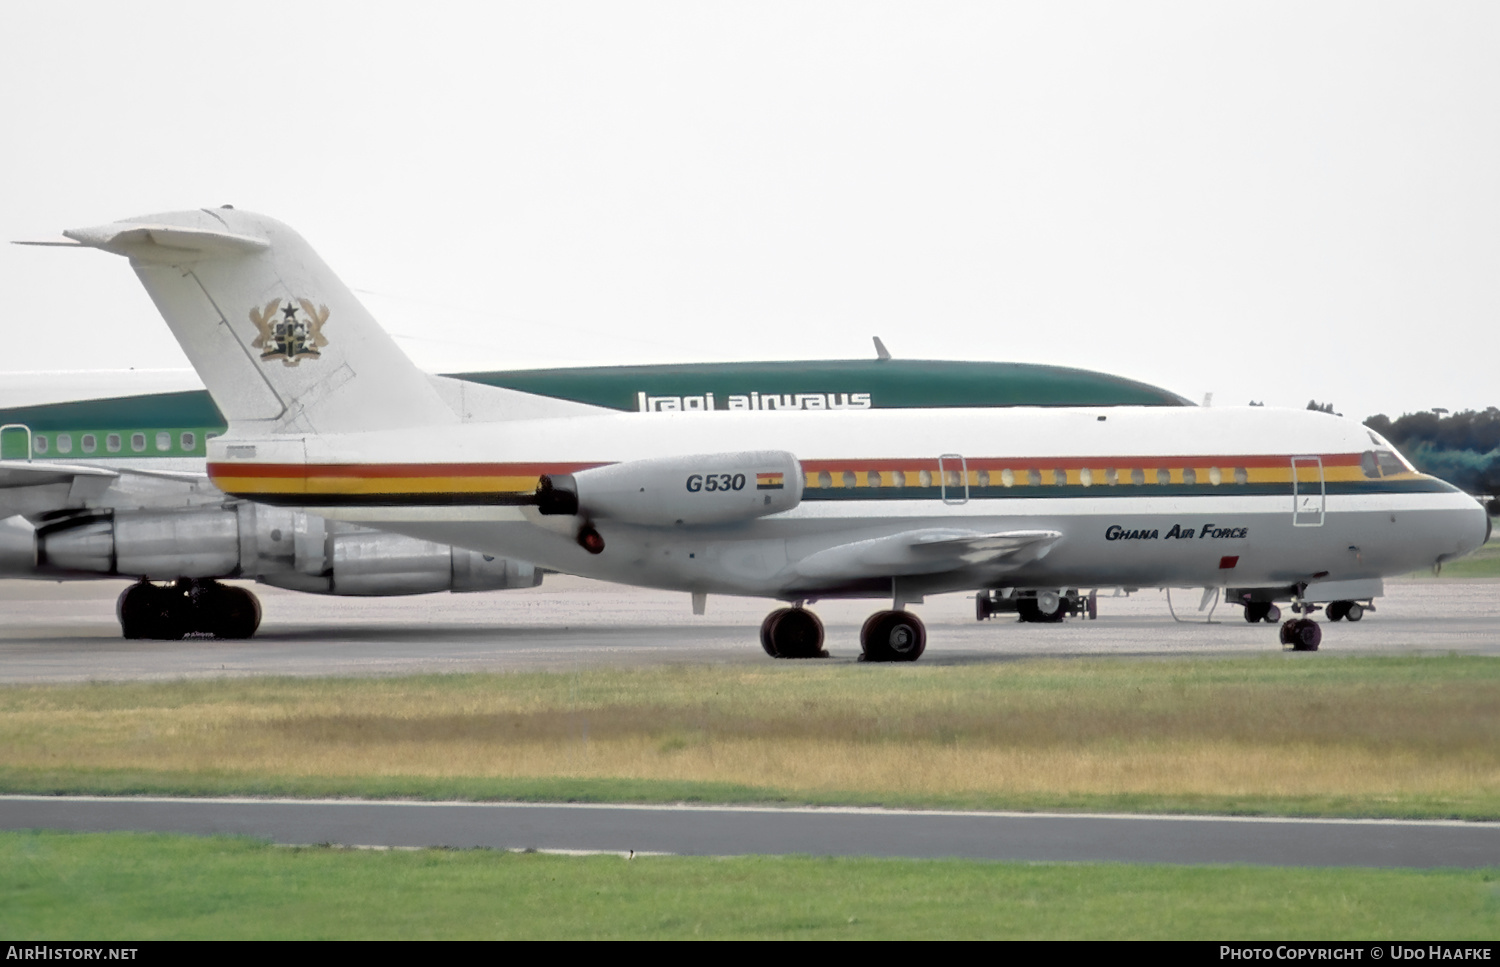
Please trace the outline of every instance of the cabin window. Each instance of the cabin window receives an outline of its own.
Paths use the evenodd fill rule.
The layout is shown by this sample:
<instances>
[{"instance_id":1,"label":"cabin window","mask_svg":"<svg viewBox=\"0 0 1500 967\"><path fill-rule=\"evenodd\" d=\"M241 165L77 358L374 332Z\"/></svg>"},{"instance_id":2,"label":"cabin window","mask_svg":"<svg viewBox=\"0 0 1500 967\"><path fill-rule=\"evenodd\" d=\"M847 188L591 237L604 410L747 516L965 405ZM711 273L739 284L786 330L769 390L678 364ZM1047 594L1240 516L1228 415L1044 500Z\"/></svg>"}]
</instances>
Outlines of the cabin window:
<instances>
[{"instance_id":1,"label":"cabin window","mask_svg":"<svg viewBox=\"0 0 1500 967\"><path fill-rule=\"evenodd\" d=\"M196 443L196 437L194 433L189 431L181 433L180 438L180 445L182 450L191 452L195 449Z\"/></svg>"},{"instance_id":2,"label":"cabin window","mask_svg":"<svg viewBox=\"0 0 1500 967\"><path fill-rule=\"evenodd\" d=\"M122 446L120 434L111 433L106 436L106 449L110 452L118 452Z\"/></svg>"},{"instance_id":3,"label":"cabin window","mask_svg":"<svg viewBox=\"0 0 1500 967\"><path fill-rule=\"evenodd\" d=\"M1119 483L1119 475L1116 469L1111 468L1105 470L1105 480L1107 485L1114 486Z\"/></svg>"},{"instance_id":4,"label":"cabin window","mask_svg":"<svg viewBox=\"0 0 1500 967\"><path fill-rule=\"evenodd\" d=\"M1239 485L1244 485L1248 483L1248 472L1246 468L1242 467L1237 467L1234 471L1234 482Z\"/></svg>"},{"instance_id":5,"label":"cabin window","mask_svg":"<svg viewBox=\"0 0 1500 967\"><path fill-rule=\"evenodd\" d=\"M1082 468L1079 472L1079 481L1082 486L1087 487L1091 486L1093 482L1093 474L1091 470L1087 468Z\"/></svg>"},{"instance_id":6,"label":"cabin window","mask_svg":"<svg viewBox=\"0 0 1500 967\"><path fill-rule=\"evenodd\" d=\"M817 476L817 486L821 489L828 489L832 487L832 479L831 474L827 471L820 471Z\"/></svg>"},{"instance_id":7,"label":"cabin window","mask_svg":"<svg viewBox=\"0 0 1500 967\"><path fill-rule=\"evenodd\" d=\"M1171 483L1171 479L1170 470L1163 468L1159 468L1156 472L1156 480L1159 485L1166 485Z\"/></svg>"},{"instance_id":8,"label":"cabin window","mask_svg":"<svg viewBox=\"0 0 1500 967\"><path fill-rule=\"evenodd\" d=\"M1221 470L1217 467L1211 467L1208 474L1210 484L1216 486L1222 484L1222 475Z\"/></svg>"},{"instance_id":9,"label":"cabin window","mask_svg":"<svg viewBox=\"0 0 1500 967\"><path fill-rule=\"evenodd\" d=\"M72 451L72 440L71 435L66 433L57 435L56 442L59 453L66 454Z\"/></svg>"},{"instance_id":10,"label":"cabin window","mask_svg":"<svg viewBox=\"0 0 1500 967\"><path fill-rule=\"evenodd\" d=\"M874 488L879 488L881 485L880 473L876 471L869 471L867 474L867 486Z\"/></svg>"},{"instance_id":11,"label":"cabin window","mask_svg":"<svg viewBox=\"0 0 1500 967\"><path fill-rule=\"evenodd\" d=\"M133 451L139 452L145 450L146 446L146 441L145 434L137 432L132 434L131 439L131 446Z\"/></svg>"},{"instance_id":12,"label":"cabin window","mask_svg":"<svg viewBox=\"0 0 1500 967\"><path fill-rule=\"evenodd\" d=\"M978 487L985 488L990 487L990 473L986 470L978 470L976 477L976 483Z\"/></svg>"},{"instance_id":13,"label":"cabin window","mask_svg":"<svg viewBox=\"0 0 1500 967\"><path fill-rule=\"evenodd\" d=\"M892 479L892 486L898 488L903 488L906 484L906 476L904 471L896 470L891 473Z\"/></svg>"},{"instance_id":14,"label":"cabin window","mask_svg":"<svg viewBox=\"0 0 1500 967\"><path fill-rule=\"evenodd\" d=\"M1054 469L1053 472L1054 484L1061 486L1066 485L1068 482L1066 469Z\"/></svg>"},{"instance_id":15,"label":"cabin window","mask_svg":"<svg viewBox=\"0 0 1500 967\"><path fill-rule=\"evenodd\" d=\"M1144 485L1145 481L1145 473L1143 469L1139 468L1135 468L1131 470L1130 478L1132 484L1137 486Z\"/></svg>"},{"instance_id":16,"label":"cabin window","mask_svg":"<svg viewBox=\"0 0 1500 967\"><path fill-rule=\"evenodd\" d=\"M1197 476L1194 468L1185 468L1182 473L1182 479L1184 484L1193 485L1197 484Z\"/></svg>"},{"instance_id":17,"label":"cabin window","mask_svg":"<svg viewBox=\"0 0 1500 967\"><path fill-rule=\"evenodd\" d=\"M97 447L97 441L94 434L84 434L81 439L81 445L84 452L89 453L93 453Z\"/></svg>"},{"instance_id":18,"label":"cabin window","mask_svg":"<svg viewBox=\"0 0 1500 967\"><path fill-rule=\"evenodd\" d=\"M1028 471L1028 484L1032 486L1040 486L1042 482L1042 479L1040 470L1033 469Z\"/></svg>"},{"instance_id":19,"label":"cabin window","mask_svg":"<svg viewBox=\"0 0 1500 967\"><path fill-rule=\"evenodd\" d=\"M1015 473L1011 470L1007 468L1002 470L1001 475L1001 485L1008 488L1014 486L1015 482Z\"/></svg>"},{"instance_id":20,"label":"cabin window","mask_svg":"<svg viewBox=\"0 0 1500 967\"><path fill-rule=\"evenodd\" d=\"M853 488L857 486L857 475L852 471L845 471L842 475L842 485L846 488Z\"/></svg>"},{"instance_id":21,"label":"cabin window","mask_svg":"<svg viewBox=\"0 0 1500 967\"><path fill-rule=\"evenodd\" d=\"M918 486L925 488L931 487L933 484L931 471L924 469L918 473Z\"/></svg>"},{"instance_id":22,"label":"cabin window","mask_svg":"<svg viewBox=\"0 0 1500 967\"><path fill-rule=\"evenodd\" d=\"M33 441L33 448L36 453L46 453L48 450L48 439L44 436L36 436Z\"/></svg>"},{"instance_id":23,"label":"cabin window","mask_svg":"<svg viewBox=\"0 0 1500 967\"><path fill-rule=\"evenodd\" d=\"M155 436L155 449L158 451L167 451L171 449L171 436L169 432L158 432Z\"/></svg>"}]
</instances>

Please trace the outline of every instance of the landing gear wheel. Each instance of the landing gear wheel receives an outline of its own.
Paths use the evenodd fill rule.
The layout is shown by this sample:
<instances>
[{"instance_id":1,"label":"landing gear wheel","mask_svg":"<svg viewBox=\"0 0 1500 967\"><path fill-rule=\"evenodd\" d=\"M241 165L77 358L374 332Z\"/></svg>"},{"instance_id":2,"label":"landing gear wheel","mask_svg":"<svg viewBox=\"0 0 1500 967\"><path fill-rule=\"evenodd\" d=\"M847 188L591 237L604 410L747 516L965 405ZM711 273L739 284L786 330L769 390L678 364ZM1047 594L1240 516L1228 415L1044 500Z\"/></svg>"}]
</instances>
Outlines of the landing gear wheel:
<instances>
[{"instance_id":1,"label":"landing gear wheel","mask_svg":"<svg viewBox=\"0 0 1500 967\"><path fill-rule=\"evenodd\" d=\"M1278 606L1269 603L1268 609L1263 620L1267 623L1275 624L1281 621L1281 612Z\"/></svg>"},{"instance_id":2,"label":"landing gear wheel","mask_svg":"<svg viewBox=\"0 0 1500 967\"><path fill-rule=\"evenodd\" d=\"M1321 640L1321 628L1315 621L1305 618L1289 620L1282 625L1280 631L1281 643L1295 651L1317 651Z\"/></svg>"},{"instance_id":3,"label":"landing gear wheel","mask_svg":"<svg viewBox=\"0 0 1500 967\"><path fill-rule=\"evenodd\" d=\"M1347 602L1344 612L1344 617L1351 622L1357 622L1362 619L1364 612L1364 607L1356 602Z\"/></svg>"},{"instance_id":4,"label":"landing gear wheel","mask_svg":"<svg viewBox=\"0 0 1500 967\"><path fill-rule=\"evenodd\" d=\"M183 616L185 600L173 587L162 588L144 580L124 590L117 600L117 615L125 639L179 640L188 631Z\"/></svg>"},{"instance_id":5,"label":"landing gear wheel","mask_svg":"<svg viewBox=\"0 0 1500 967\"><path fill-rule=\"evenodd\" d=\"M250 592L241 588L216 585L196 602L200 629L222 639L247 639L253 636L261 620L261 611L257 598Z\"/></svg>"},{"instance_id":6,"label":"landing gear wheel","mask_svg":"<svg viewBox=\"0 0 1500 967\"><path fill-rule=\"evenodd\" d=\"M1055 608L1051 612L1045 611L1039 601L1041 595L1035 598L1018 598L1016 602L1016 608L1020 622L1035 623L1052 623L1061 622L1064 618L1064 612L1061 606L1060 599L1053 593L1052 598L1057 601Z\"/></svg>"},{"instance_id":7,"label":"landing gear wheel","mask_svg":"<svg viewBox=\"0 0 1500 967\"><path fill-rule=\"evenodd\" d=\"M1325 612L1330 621L1338 621L1346 617L1348 606L1353 602L1340 601L1336 601L1326 605Z\"/></svg>"},{"instance_id":8,"label":"landing gear wheel","mask_svg":"<svg viewBox=\"0 0 1500 967\"><path fill-rule=\"evenodd\" d=\"M1092 590L1087 597L1086 612L1088 620L1097 620L1097 590Z\"/></svg>"},{"instance_id":9,"label":"landing gear wheel","mask_svg":"<svg viewBox=\"0 0 1500 967\"><path fill-rule=\"evenodd\" d=\"M1268 616L1272 607L1269 602L1249 602L1244 607L1244 617L1247 623L1256 623L1268 620Z\"/></svg>"},{"instance_id":10,"label":"landing gear wheel","mask_svg":"<svg viewBox=\"0 0 1500 967\"><path fill-rule=\"evenodd\" d=\"M863 652L862 659L871 662L904 661L916 661L925 650L926 633L924 624L914 615L903 611L880 611L870 616L862 627L860 639Z\"/></svg>"},{"instance_id":11,"label":"landing gear wheel","mask_svg":"<svg viewBox=\"0 0 1500 967\"><path fill-rule=\"evenodd\" d=\"M762 645L772 657L791 658L804 658L827 657L822 647L824 636L822 623L812 612L799 608L788 608L773 612L762 625Z\"/></svg>"}]
</instances>

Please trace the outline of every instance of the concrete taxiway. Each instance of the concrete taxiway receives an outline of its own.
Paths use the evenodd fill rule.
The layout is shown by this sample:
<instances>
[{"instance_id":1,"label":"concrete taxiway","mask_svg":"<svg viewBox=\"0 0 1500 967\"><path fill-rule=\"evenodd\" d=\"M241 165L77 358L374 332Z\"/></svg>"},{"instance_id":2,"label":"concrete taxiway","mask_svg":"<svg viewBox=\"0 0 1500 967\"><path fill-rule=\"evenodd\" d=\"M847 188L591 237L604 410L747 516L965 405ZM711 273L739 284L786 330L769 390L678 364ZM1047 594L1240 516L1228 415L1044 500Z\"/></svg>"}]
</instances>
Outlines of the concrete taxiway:
<instances>
[{"instance_id":1,"label":"concrete taxiway","mask_svg":"<svg viewBox=\"0 0 1500 967\"><path fill-rule=\"evenodd\" d=\"M911 811L844 808L779 808L203 799L65 797L0 797L0 829L129 830L251 836L285 844L336 844L350 846L480 848L573 852L665 853L691 855L789 854L1071 862L1474 868L1500 865L1500 824L1484 823Z\"/></svg>"},{"instance_id":2,"label":"concrete taxiway","mask_svg":"<svg viewBox=\"0 0 1500 967\"><path fill-rule=\"evenodd\" d=\"M357 675L492 670L534 670L695 662L769 662L758 645L758 626L772 605L756 599L710 597L706 616L693 616L688 594L622 587L554 574L536 589L464 595L441 594L404 598L326 598L251 585L263 602L261 632L251 640L126 641L121 639L113 605L125 582L0 581L0 682L118 680L237 675ZM1002 661L1041 656L1245 656L1280 652L1276 626L1244 623L1239 609L1221 606L1211 615L1197 611L1199 590L1174 591L1171 599L1182 622L1173 621L1164 592L1148 588L1129 597L1101 597L1098 620L1046 625L1018 624L1011 615L976 623L970 595L944 595L913 608L929 626L926 664ZM1445 653L1500 655L1500 581L1391 580L1377 610L1357 624L1324 622L1323 655ZM829 601L812 606L825 623L832 661L854 661L859 653L858 628L881 601Z\"/></svg>"}]
</instances>

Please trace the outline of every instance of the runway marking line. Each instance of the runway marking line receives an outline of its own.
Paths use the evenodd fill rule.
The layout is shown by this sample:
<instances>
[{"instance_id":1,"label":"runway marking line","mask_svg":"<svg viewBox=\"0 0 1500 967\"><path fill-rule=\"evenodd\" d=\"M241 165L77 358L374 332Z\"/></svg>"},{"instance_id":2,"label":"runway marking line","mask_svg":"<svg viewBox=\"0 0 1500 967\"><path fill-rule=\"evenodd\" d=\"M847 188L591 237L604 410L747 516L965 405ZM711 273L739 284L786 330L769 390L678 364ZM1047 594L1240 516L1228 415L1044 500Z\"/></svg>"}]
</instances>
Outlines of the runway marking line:
<instances>
[{"instance_id":1,"label":"runway marking line","mask_svg":"<svg viewBox=\"0 0 1500 967\"><path fill-rule=\"evenodd\" d=\"M614 810L618 811L852 815L874 815L928 817L1128 820L1170 822L1230 822L1251 824L1360 825L1396 827L1452 827L1468 829L1490 829L1500 834L1500 821L1414 820L1371 818L1246 816L1193 814L1046 812L957 810L952 811L853 806L769 806L673 803L663 804L504 802L264 798L242 797L62 796L45 796L0 794L0 802L52 802L103 803L257 805L363 805L445 808Z\"/></svg>"}]
</instances>

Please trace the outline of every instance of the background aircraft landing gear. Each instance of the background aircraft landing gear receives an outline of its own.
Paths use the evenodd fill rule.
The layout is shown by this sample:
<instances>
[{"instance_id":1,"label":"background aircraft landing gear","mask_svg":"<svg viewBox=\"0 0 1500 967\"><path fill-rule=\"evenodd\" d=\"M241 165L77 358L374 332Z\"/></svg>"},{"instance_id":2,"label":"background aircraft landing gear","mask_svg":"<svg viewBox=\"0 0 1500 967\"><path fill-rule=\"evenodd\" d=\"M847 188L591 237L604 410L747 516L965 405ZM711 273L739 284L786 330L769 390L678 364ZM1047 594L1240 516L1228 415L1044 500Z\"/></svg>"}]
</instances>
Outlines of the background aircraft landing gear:
<instances>
[{"instance_id":1,"label":"background aircraft landing gear","mask_svg":"<svg viewBox=\"0 0 1500 967\"><path fill-rule=\"evenodd\" d=\"M869 616L860 633L862 652L861 660L875 662L898 661L916 661L925 650L926 633L924 624L913 614L903 611L881 611Z\"/></svg>"},{"instance_id":2,"label":"background aircraft landing gear","mask_svg":"<svg viewBox=\"0 0 1500 967\"><path fill-rule=\"evenodd\" d=\"M821 621L812 612L799 608L784 608L773 612L763 621L760 634L762 647L772 658L806 658L827 657L828 653L823 649L824 631Z\"/></svg>"},{"instance_id":3,"label":"background aircraft landing gear","mask_svg":"<svg viewBox=\"0 0 1500 967\"><path fill-rule=\"evenodd\" d=\"M247 590L222 585L215 581L199 579L180 579L171 585L159 586L144 580L126 589L117 600L117 614L125 639L176 640L193 633L204 633L225 639L242 639L251 637L258 628L261 615L258 599Z\"/></svg>"},{"instance_id":4,"label":"background aircraft landing gear","mask_svg":"<svg viewBox=\"0 0 1500 967\"><path fill-rule=\"evenodd\" d=\"M1035 623L1054 623L1063 621L1066 615L1061 596L1051 591L1037 592L1035 597L1019 598L1016 603L1016 608L1020 622Z\"/></svg>"},{"instance_id":5,"label":"background aircraft landing gear","mask_svg":"<svg viewBox=\"0 0 1500 967\"><path fill-rule=\"evenodd\" d=\"M1249 602L1244 605L1244 619L1249 623L1265 622L1274 624L1280 621L1281 615L1280 609L1273 602Z\"/></svg>"},{"instance_id":6,"label":"background aircraft landing gear","mask_svg":"<svg viewBox=\"0 0 1500 967\"><path fill-rule=\"evenodd\" d=\"M1321 640L1321 629L1317 622L1307 618L1291 619L1282 624L1280 631L1281 643L1295 651L1317 651Z\"/></svg>"}]
</instances>

